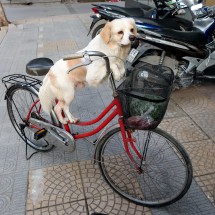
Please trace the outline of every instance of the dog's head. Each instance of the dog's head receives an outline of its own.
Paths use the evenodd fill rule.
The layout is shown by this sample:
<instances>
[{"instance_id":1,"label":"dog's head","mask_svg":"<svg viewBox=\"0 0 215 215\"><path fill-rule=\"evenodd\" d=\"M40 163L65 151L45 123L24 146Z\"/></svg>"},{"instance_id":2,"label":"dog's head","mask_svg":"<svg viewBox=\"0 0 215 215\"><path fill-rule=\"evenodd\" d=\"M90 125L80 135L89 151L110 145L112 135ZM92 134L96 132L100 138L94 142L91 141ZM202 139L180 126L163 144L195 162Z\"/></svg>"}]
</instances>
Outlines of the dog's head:
<instances>
[{"instance_id":1,"label":"dog's head","mask_svg":"<svg viewBox=\"0 0 215 215\"><path fill-rule=\"evenodd\" d=\"M136 28L134 19L130 18L123 18L119 19L116 19L110 22L106 23L106 24L100 33L100 35L102 39L106 44L111 46L116 44L120 46L126 46L131 44L132 40L131 37L132 39L131 35L136 36L137 34L137 30Z\"/></svg>"}]
</instances>

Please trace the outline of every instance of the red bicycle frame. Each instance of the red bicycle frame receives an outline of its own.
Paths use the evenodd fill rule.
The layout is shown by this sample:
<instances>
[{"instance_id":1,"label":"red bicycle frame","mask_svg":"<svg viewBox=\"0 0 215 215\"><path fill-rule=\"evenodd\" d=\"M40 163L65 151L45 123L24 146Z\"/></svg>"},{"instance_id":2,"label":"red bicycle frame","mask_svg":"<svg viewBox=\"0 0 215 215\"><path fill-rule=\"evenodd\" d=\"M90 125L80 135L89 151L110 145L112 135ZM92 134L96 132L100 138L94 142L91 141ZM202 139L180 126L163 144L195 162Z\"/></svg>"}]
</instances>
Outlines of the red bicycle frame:
<instances>
[{"instance_id":1,"label":"red bicycle frame","mask_svg":"<svg viewBox=\"0 0 215 215\"><path fill-rule=\"evenodd\" d=\"M94 129L88 132L79 134L72 134L72 133L69 126L70 123L64 124L63 126L66 131L73 135L73 138L76 140L91 136L97 133L103 129L110 121L118 115L118 122L120 126L122 136L124 144L124 147L127 154L131 160L135 165L135 166L139 171L139 166L137 165L135 160L133 158L131 153L129 149L129 144L137 156L141 159L141 156L137 149L135 145L136 140L131 136L132 131L130 130L126 130L125 127L124 123L122 106L121 105L118 96L115 96L112 102L94 119L89 121L83 122L79 122L72 125L83 126L87 126L92 125L98 122L104 118L110 111L112 111L108 117L98 126ZM39 99L32 104L26 117L26 121L28 121L31 115L31 113L34 107L38 104L39 100ZM33 128L38 129L42 129L37 126L32 124L30 126ZM40 104L38 110L40 113L41 109L41 105ZM62 111L62 115L64 116L64 114Z\"/></svg>"}]
</instances>

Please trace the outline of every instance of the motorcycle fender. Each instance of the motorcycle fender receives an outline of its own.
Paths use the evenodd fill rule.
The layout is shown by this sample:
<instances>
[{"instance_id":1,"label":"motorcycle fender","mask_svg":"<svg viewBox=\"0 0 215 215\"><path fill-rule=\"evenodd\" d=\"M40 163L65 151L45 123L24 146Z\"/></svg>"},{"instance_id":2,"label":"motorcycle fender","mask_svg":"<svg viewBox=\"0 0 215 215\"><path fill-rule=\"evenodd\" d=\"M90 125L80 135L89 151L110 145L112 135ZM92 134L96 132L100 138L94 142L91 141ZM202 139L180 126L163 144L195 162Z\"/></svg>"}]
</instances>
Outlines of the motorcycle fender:
<instances>
[{"instance_id":1,"label":"motorcycle fender","mask_svg":"<svg viewBox=\"0 0 215 215\"><path fill-rule=\"evenodd\" d=\"M215 51L211 53L208 58L207 58L201 62L201 63L197 68L197 72L198 72L202 73L205 69L214 65L215 65Z\"/></svg>"},{"instance_id":2,"label":"motorcycle fender","mask_svg":"<svg viewBox=\"0 0 215 215\"><path fill-rule=\"evenodd\" d=\"M91 17L93 20L90 27L89 31L87 35L88 36L93 28L97 22L103 19L103 18L95 16L97 15L92 15Z\"/></svg>"}]
</instances>

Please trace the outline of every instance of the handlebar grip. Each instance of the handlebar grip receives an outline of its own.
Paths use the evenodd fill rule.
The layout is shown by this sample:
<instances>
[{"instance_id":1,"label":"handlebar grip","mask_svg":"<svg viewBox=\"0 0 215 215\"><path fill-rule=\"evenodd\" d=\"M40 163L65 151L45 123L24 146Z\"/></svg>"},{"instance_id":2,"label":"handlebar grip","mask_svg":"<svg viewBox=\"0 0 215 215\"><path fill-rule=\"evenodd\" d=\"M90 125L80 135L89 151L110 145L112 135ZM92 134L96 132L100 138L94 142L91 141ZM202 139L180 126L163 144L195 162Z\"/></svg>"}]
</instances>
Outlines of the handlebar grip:
<instances>
[{"instance_id":1,"label":"handlebar grip","mask_svg":"<svg viewBox=\"0 0 215 215\"><path fill-rule=\"evenodd\" d=\"M85 52L84 54L83 52L81 53L77 53L66 56L63 57L63 60L67 60L76 59L84 57Z\"/></svg>"}]
</instances>

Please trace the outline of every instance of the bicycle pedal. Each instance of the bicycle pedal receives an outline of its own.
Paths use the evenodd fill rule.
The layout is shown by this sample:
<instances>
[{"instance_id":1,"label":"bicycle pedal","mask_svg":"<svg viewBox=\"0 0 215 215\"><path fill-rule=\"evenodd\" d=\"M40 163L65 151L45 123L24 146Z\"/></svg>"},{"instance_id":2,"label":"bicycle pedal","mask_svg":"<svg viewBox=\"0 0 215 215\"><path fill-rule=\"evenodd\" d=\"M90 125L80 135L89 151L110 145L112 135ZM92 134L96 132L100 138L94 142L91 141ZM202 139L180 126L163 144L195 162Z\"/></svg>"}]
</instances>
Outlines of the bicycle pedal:
<instances>
[{"instance_id":1,"label":"bicycle pedal","mask_svg":"<svg viewBox=\"0 0 215 215\"><path fill-rule=\"evenodd\" d=\"M44 128L41 129L34 133L34 139L37 140L38 140L46 136L47 132L48 131Z\"/></svg>"}]
</instances>

